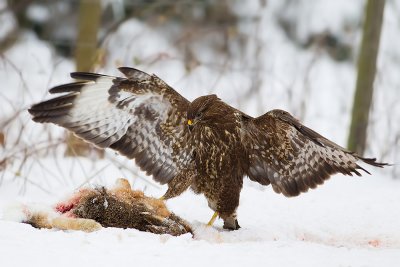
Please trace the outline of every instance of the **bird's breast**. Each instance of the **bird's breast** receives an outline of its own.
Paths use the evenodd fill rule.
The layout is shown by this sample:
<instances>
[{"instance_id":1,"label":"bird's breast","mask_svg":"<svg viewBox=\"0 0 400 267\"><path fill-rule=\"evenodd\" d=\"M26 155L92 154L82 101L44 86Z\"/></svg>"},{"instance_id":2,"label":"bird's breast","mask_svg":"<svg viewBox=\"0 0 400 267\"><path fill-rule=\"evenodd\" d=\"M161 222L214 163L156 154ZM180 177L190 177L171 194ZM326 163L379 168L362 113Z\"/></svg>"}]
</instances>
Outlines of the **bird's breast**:
<instances>
[{"instance_id":1,"label":"bird's breast","mask_svg":"<svg viewBox=\"0 0 400 267\"><path fill-rule=\"evenodd\" d=\"M209 177L211 179L216 178L229 172L238 165L242 150L242 145L235 130L221 128L218 129L206 126L200 131L198 131L194 137L195 161L198 172Z\"/></svg>"}]
</instances>

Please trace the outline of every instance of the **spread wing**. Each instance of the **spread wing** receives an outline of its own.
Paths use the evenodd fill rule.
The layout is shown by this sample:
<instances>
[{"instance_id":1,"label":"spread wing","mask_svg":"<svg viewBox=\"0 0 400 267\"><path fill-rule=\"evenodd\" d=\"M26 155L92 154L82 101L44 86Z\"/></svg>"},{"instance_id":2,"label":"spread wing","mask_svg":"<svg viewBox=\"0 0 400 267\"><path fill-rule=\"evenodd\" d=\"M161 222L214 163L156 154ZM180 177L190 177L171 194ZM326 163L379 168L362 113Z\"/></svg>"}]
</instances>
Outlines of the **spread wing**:
<instances>
[{"instance_id":1,"label":"spread wing","mask_svg":"<svg viewBox=\"0 0 400 267\"><path fill-rule=\"evenodd\" d=\"M185 124L186 111L190 101L188 101L155 75L151 75L135 69L123 67L119 69L127 78L115 77L91 73L72 73L71 77L85 81L58 86L52 89L49 93L67 93L58 97L33 105L29 111L33 116L34 121L43 123L48 122L56 124L68 129L84 140L102 148L111 148L130 158L134 159L141 169L153 176L155 180L163 184L169 182L188 165L191 156L185 142L188 133Z\"/></svg>"},{"instance_id":2,"label":"spread wing","mask_svg":"<svg viewBox=\"0 0 400 267\"><path fill-rule=\"evenodd\" d=\"M363 158L354 153L343 148L303 125L288 113L281 110L273 110L257 118L249 120L245 126L245 130L246 136L245 140L249 156L250 163L248 174L250 179L264 185L271 184L275 192L284 194L286 196L296 196L322 183L335 173L341 173L347 175L361 175L358 170L367 171L356 163L360 160L373 166L382 167L388 164L375 162L377 159Z\"/></svg>"}]
</instances>

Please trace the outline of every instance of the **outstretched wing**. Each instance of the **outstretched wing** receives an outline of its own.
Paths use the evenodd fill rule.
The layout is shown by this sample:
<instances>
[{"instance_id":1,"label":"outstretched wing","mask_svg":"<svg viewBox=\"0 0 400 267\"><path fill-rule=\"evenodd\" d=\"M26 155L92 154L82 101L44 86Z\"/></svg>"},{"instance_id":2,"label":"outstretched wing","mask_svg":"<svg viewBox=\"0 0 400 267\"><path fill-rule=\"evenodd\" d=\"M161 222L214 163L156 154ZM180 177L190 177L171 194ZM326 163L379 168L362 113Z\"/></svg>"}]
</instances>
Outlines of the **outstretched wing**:
<instances>
[{"instance_id":1,"label":"outstretched wing","mask_svg":"<svg viewBox=\"0 0 400 267\"><path fill-rule=\"evenodd\" d=\"M51 89L49 93L68 93L61 96L33 105L29 111L33 116L34 121L43 123L48 122L56 124L68 129L84 140L102 148L111 148L130 158L134 158L137 164L157 181L163 184L168 182L172 179L182 170L186 168L191 156L187 149L185 141L188 133L185 124L186 111L190 101L188 101L155 75L151 75L135 69L123 67L119 69L127 78L115 77L91 73L74 72L70 76L84 81L59 86Z\"/></svg>"},{"instance_id":2,"label":"outstretched wing","mask_svg":"<svg viewBox=\"0 0 400 267\"><path fill-rule=\"evenodd\" d=\"M296 196L322 183L335 173L341 173L347 175L351 175L355 174L360 176L359 169L369 173L355 162L360 160L373 166L382 167L387 164L376 162L376 159L371 159L363 158L354 153L343 148L303 125L288 113L281 110L273 110L257 118L249 120L245 125L245 141L249 156L250 163L248 174L250 179L264 185L271 184L275 192L284 194L286 196Z\"/></svg>"}]
</instances>

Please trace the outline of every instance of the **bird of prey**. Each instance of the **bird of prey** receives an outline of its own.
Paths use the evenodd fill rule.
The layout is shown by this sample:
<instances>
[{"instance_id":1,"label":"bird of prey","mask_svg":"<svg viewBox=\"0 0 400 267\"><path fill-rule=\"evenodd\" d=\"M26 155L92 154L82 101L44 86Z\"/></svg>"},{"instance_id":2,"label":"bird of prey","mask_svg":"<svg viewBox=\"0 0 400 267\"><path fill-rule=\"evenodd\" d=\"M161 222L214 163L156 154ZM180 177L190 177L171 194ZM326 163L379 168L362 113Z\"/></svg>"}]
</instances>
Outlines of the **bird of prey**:
<instances>
[{"instance_id":1,"label":"bird of prey","mask_svg":"<svg viewBox=\"0 0 400 267\"><path fill-rule=\"evenodd\" d=\"M214 213L208 225L212 225L217 216L224 220L224 228L234 230L240 228L236 214L244 177L266 186L271 184L274 191L288 197L296 196L320 185L332 175L336 173L361 176L359 170L367 171L358 164L360 161L376 167L382 167L388 164L377 162L375 158L365 158L338 145L305 126L287 112L282 110L272 110L259 117L254 118L227 104L214 95L200 96L191 103L158 77L133 68L123 67L119 69L126 77L117 77L93 73L78 72L72 73L70 77L83 80L51 88L50 93L63 93L58 97L33 105L29 110L36 122L57 124L67 129L86 141L100 148L110 148L135 161L140 168L161 184L168 184L168 189L163 198L168 199L179 195L190 187L196 193L204 195Z\"/></svg>"}]
</instances>

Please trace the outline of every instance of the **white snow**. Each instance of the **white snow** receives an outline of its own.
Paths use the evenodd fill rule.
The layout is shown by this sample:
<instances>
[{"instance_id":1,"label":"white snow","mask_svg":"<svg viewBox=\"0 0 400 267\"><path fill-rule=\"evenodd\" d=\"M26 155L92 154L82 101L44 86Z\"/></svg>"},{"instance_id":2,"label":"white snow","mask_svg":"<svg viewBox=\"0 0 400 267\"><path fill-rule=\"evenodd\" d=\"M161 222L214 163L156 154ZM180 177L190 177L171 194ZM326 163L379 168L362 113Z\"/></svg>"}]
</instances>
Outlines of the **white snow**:
<instances>
[{"instance_id":1,"label":"white snow","mask_svg":"<svg viewBox=\"0 0 400 267\"><path fill-rule=\"evenodd\" d=\"M31 21L38 22L42 23L47 21L49 19L50 15L50 10L43 5L39 4L34 4L29 6L26 12L27 12L27 19L28 17Z\"/></svg>"},{"instance_id":2,"label":"white snow","mask_svg":"<svg viewBox=\"0 0 400 267\"><path fill-rule=\"evenodd\" d=\"M222 230L222 223L219 219L211 229L204 226L212 214L204 198L189 192L167 202L170 209L191 223L195 230L194 239L189 235L175 237L164 235L160 236L131 229L126 230L110 228L91 233L35 229L30 226L4 219L20 220L23 215L14 212L20 203L39 204L49 207L86 183L111 186L119 176L129 179L134 188L156 197L161 196L167 188L155 183L135 166L132 162L108 150L103 158L64 158L62 139L65 131L53 125L41 125L32 122L26 110L31 104L49 97L46 90L55 85L71 81L67 74L75 69L72 61L58 56L47 43L39 40L29 32L23 33L16 44L4 53L0 59L0 132L4 131L6 139L5 146L0 146L0 160L7 158L5 169L0 163L0 266L131 266L135 265L156 266L244 266L400 266L400 186L399 173L400 107L399 42L399 1L387 1L378 65L374 103L370 118L367 155L396 165L381 170L368 166L363 166L373 174L359 178L336 175L319 188L295 198L286 198L246 179L238 212L240 230L231 232ZM327 29L347 40L357 50L361 34L359 26L365 1L322 1L296 1L300 11L295 17L292 9L285 10L285 1L274 0L263 7L259 1L236 2L235 12L244 17L258 16L259 20L243 20L238 30L249 42L243 47L232 45L233 58L222 58L206 45L212 41L218 42L218 36L213 35L197 40L195 54L201 64L187 72L181 51L177 48L173 39L179 29L168 30L151 26L133 19L126 22L103 43L107 52L106 64L98 72L118 74L116 67L121 65L132 66L157 75L190 100L202 94L215 93L225 101L255 117L275 107L288 110L307 125L341 145L346 144L356 73L355 62L337 63L323 52L310 49L304 50L290 42L276 22L278 15L290 16L299 25L297 34L301 40L311 33ZM256 91L249 91L258 78L259 84ZM344 30L348 24L354 25L350 34ZM8 31L0 25L0 36ZM7 122L19 110L17 119Z\"/></svg>"},{"instance_id":3,"label":"white snow","mask_svg":"<svg viewBox=\"0 0 400 267\"><path fill-rule=\"evenodd\" d=\"M5 41L6 38L16 38L16 36L13 36L9 37L6 35L9 35L16 27L16 21L12 13L7 11L5 11L1 14L0 15L0 41ZM1 6L0 8L1 10Z\"/></svg>"},{"instance_id":4,"label":"white snow","mask_svg":"<svg viewBox=\"0 0 400 267\"><path fill-rule=\"evenodd\" d=\"M285 266L396 266L400 261L400 241L399 220L400 216L398 186L398 182L377 175L360 178L336 177L320 188L297 198L289 199L277 195L270 189L262 190L247 181L242 193L241 204L238 212L241 229L233 233L221 229L221 221L217 221L215 227L209 229L203 225L212 214L202 197L196 196L189 192L178 198L168 202L168 206L179 215L191 222L196 231L194 239L188 234L180 237L160 236L135 230L105 229L92 233L50 230L38 230L26 225L0 220L0 243L3 266L22 266L29 261L30 266L46 266L50 265L67 266L74 263L80 265L86 264L104 266L115 264L126 266L133 264L145 264L151 266L158 264L165 266L200 266L218 264L240 266L245 264Z\"/></svg>"}]
</instances>

